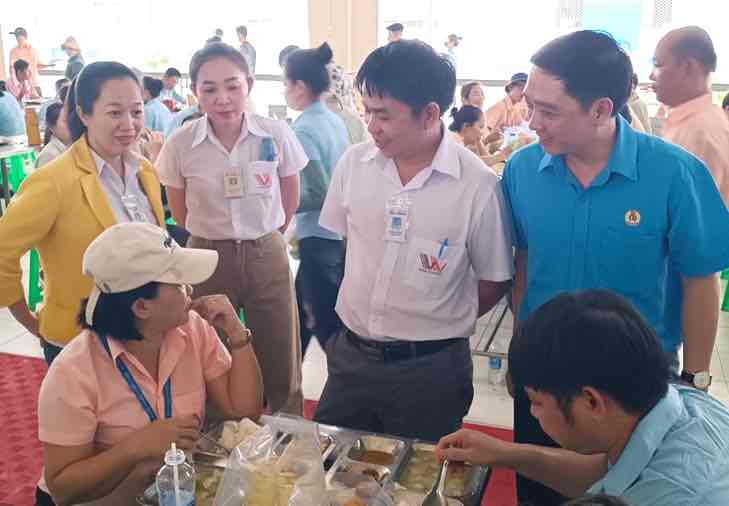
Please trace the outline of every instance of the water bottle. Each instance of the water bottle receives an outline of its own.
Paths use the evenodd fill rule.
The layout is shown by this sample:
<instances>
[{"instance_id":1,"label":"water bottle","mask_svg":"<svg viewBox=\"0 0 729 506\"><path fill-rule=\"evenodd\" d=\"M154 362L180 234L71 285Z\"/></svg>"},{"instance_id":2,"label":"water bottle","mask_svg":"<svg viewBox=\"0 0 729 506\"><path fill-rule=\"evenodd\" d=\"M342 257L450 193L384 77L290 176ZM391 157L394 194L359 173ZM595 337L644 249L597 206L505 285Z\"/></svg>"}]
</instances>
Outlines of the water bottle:
<instances>
[{"instance_id":1,"label":"water bottle","mask_svg":"<svg viewBox=\"0 0 729 506\"><path fill-rule=\"evenodd\" d=\"M507 368L507 360L499 357L489 357L489 366L487 378L490 386L495 389L500 390L505 384L505 380ZM490 351L498 353L508 353L509 342L510 338L507 334L499 332L495 337L490 349Z\"/></svg>"},{"instance_id":2,"label":"water bottle","mask_svg":"<svg viewBox=\"0 0 729 506\"><path fill-rule=\"evenodd\" d=\"M156 485L160 506L195 506L195 492L196 478L194 468L186 462L184 451L177 449L175 443L172 443L172 447L165 455L165 464L158 473L156 479Z\"/></svg>"}]
</instances>

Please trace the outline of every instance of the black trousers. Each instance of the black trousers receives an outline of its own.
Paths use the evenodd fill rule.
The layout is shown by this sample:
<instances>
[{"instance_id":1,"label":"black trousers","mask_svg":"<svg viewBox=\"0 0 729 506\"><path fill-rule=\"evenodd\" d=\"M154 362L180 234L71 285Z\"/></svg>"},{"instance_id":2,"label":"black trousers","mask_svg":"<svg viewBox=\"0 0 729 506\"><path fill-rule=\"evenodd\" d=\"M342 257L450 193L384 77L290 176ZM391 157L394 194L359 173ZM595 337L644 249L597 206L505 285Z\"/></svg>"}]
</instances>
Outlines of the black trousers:
<instances>
[{"instance_id":1,"label":"black trousers","mask_svg":"<svg viewBox=\"0 0 729 506\"><path fill-rule=\"evenodd\" d=\"M515 393L514 406L514 434L515 442L532 444L559 448L560 446L543 431L537 419L530 414L530 402L522 388ZM569 500L550 488L517 474L516 477L518 506L558 506Z\"/></svg>"},{"instance_id":2,"label":"black trousers","mask_svg":"<svg viewBox=\"0 0 729 506\"><path fill-rule=\"evenodd\" d=\"M310 237L299 240L299 249L300 263L295 283L299 314L302 357L303 357L313 334L317 337L323 348L328 338L340 330L342 325L338 316L335 311L335 307L339 289L344 275L344 261L345 253L343 241L326 239L315 237Z\"/></svg>"}]
</instances>

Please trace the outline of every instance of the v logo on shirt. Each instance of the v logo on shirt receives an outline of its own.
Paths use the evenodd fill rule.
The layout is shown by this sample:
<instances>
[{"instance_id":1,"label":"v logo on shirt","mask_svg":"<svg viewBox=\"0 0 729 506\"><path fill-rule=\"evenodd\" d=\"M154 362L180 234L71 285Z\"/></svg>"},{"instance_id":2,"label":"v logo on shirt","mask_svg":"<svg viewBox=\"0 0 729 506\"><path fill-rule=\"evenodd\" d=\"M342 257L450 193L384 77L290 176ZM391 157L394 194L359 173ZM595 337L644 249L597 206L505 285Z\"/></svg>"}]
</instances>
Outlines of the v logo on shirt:
<instances>
[{"instance_id":1,"label":"v logo on shirt","mask_svg":"<svg viewBox=\"0 0 729 506\"><path fill-rule=\"evenodd\" d=\"M269 174L255 174L255 177L259 187L266 188L271 188L272 184L272 176Z\"/></svg>"},{"instance_id":2,"label":"v logo on shirt","mask_svg":"<svg viewBox=\"0 0 729 506\"><path fill-rule=\"evenodd\" d=\"M420 253L419 257L421 264L420 271L440 275L444 271L447 266L447 262L441 262L437 257L423 253Z\"/></svg>"}]
</instances>

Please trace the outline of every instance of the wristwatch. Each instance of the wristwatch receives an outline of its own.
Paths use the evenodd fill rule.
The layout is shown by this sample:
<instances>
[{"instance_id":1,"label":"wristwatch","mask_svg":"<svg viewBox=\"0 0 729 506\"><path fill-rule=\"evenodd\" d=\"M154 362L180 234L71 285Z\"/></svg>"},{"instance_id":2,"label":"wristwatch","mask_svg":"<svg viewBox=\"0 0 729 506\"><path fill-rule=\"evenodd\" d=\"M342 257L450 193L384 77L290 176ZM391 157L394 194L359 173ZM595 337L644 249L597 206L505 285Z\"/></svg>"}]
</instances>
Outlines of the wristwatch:
<instances>
[{"instance_id":1,"label":"wristwatch","mask_svg":"<svg viewBox=\"0 0 729 506\"><path fill-rule=\"evenodd\" d=\"M710 385L712 381L712 378L709 371L702 371L695 373L691 373L684 370L681 373L680 378L685 382L693 386L698 389L702 390L706 390Z\"/></svg>"},{"instance_id":2,"label":"wristwatch","mask_svg":"<svg viewBox=\"0 0 729 506\"><path fill-rule=\"evenodd\" d=\"M234 339L228 338L230 349L239 349L244 347L251 343L252 339L252 332L247 327L243 329L243 337L239 339Z\"/></svg>"}]
</instances>

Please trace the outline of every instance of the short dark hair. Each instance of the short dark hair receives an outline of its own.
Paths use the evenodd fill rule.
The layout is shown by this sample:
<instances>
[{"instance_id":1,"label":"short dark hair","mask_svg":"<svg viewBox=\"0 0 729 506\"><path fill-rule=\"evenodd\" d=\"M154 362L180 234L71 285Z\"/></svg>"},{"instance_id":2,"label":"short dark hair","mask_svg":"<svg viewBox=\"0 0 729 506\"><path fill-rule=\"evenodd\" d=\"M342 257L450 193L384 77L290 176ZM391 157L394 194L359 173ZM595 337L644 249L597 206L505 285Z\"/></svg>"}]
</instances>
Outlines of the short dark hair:
<instances>
[{"instance_id":1,"label":"short dark hair","mask_svg":"<svg viewBox=\"0 0 729 506\"><path fill-rule=\"evenodd\" d=\"M722 108L724 109L729 108L729 93L727 93L724 97L722 103Z\"/></svg>"},{"instance_id":2,"label":"short dark hair","mask_svg":"<svg viewBox=\"0 0 729 506\"><path fill-rule=\"evenodd\" d=\"M191 82L194 88L196 83L200 69L205 63L218 58L225 58L235 65L248 76L250 76L249 66L244 56L238 50L227 44L220 42L213 42L208 44L193 54L190 64L190 68L189 73Z\"/></svg>"},{"instance_id":3,"label":"short dark hair","mask_svg":"<svg viewBox=\"0 0 729 506\"><path fill-rule=\"evenodd\" d=\"M324 42L319 47L311 49L300 49L291 53L286 60L284 67L284 73L286 78L290 81L303 81L311 91L314 96L318 97L330 88L331 80L327 65L332 62L333 53L328 43Z\"/></svg>"},{"instance_id":4,"label":"short dark hair","mask_svg":"<svg viewBox=\"0 0 729 506\"><path fill-rule=\"evenodd\" d=\"M100 96L102 88L108 81L116 79L129 79L141 87L138 77L130 68L120 63L111 61L101 61L86 65L74 79L72 85L73 89L67 97L67 101L73 95L72 104L69 100L68 115L68 123L71 134L74 141L78 140L86 131L86 127L81 120L77 111L77 105L87 115L93 113L93 106Z\"/></svg>"},{"instance_id":5,"label":"short dark hair","mask_svg":"<svg viewBox=\"0 0 729 506\"><path fill-rule=\"evenodd\" d=\"M13 64L14 72L15 70L16 75L19 73L24 71L30 67L30 63L23 59L17 59Z\"/></svg>"},{"instance_id":6,"label":"short dark hair","mask_svg":"<svg viewBox=\"0 0 729 506\"><path fill-rule=\"evenodd\" d=\"M476 87L480 87L481 83L478 81L471 81L464 84L461 88L461 99L462 103L467 101L471 91Z\"/></svg>"},{"instance_id":7,"label":"short dark hair","mask_svg":"<svg viewBox=\"0 0 729 506\"><path fill-rule=\"evenodd\" d=\"M558 295L535 311L526 321L512 341L509 351L510 374L515 388L527 387L553 395L557 400L565 416L570 420L571 402L583 387L590 386L608 395L628 413L642 415L651 409L666 394L671 373L668 357L654 331L633 306L621 295L605 290L588 290Z\"/></svg>"},{"instance_id":8,"label":"short dark hair","mask_svg":"<svg viewBox=\"0 0 729 506\"><path fill-rule=\"evenodd\" d=\"M477 107L469 105L464 105L459 109L454 107L451 111L450 114L453 119L453 121L449 127L449 130L455 132L461 132L464 126L476 124L480 120L484 113Z\"/></svg>"},{"instance_id":9,"label":"short dark hair","mask_svg":"<svg viewBox=\"0 0 729 506\"><path fill-rule=\"evenodd\" d=\"M693 58L703 65L708 72L715 72L717 64L717 57L712 40L708 33L703 29L697 26L691 26L680 29L681 33L677 38L676 42L671 46L671 53L680 59Z\"/></svg>"},{"instance_id":10,"label":"short dark hair","mask_svg":"<svg viewBox=\"0 0 729 506\"><path fill-rule=\"evenodd\" d=\"M136 317L132 310L133 303L139 299L155 299L159 293L159 282L150 282L136 289L112 294L101 293L93 312L93 325L89 325L86 320L86 307L89 299L83 299L78 318L79 323L83 329L91 329L100 336L108 336L120 341L139 340L143 339L136 326Z\"/></svg>"},{"instance_id":11,"label":"short dark hair","mask_svg":"<svg viewBox=\"0 0 729 506\"><path fill-rule=\"evenodd\" d=\"M236 28L236 32L240 35L247 37L248 31L247 32L247 27L243 25L241 25Z\"/></svg>"},{"instance_id":12,"label":"short dark hair","mask_svg":"<svg viewBox=\"0 0 729 506\"><path fill-rule=\"evenodd\" d=\"M164 74L164 77L174 77L181 78L182 76L180 72L177 68L172 67L168 68L167 68Z\"/></svg>"},{"instance_id":13,"label":"short dark hair","mask_svg":"<svg viewBox=\"0 0 729 506\"><path fill-rule=\"evenodd\" d=\"M284 67L289 56L294 52L300 49L299 46L293 45L288 45L282 49L279 53L278 60L280 67Z\"/></svg>"},{"instance_id":14,"label":"short dark hair","mask_svg":"<svg viewBox=\"0 0 729 506\"><path fill-rule=\"evenodd\" d=\"M63 108L63 103L59 102L52 102L46 110L46 115L45 117L47 126L45 130L44 137L44 146L49 143L53 134L50 127L56 128L55 127L62 112Z\"/></svg>"},{"instance_id":15,"label":"short dark hair","mask_svg":"<svg viewBox=\"0 0 729 506\"><path fill-rule=\"evenodd\" d=\"M596 495L587 495L573 499L563 504L563 506L631 506L626 501L619 497L605 494L598 494Z\"/></svg>"},{"instance_id":16,"label":"short dark hair","mask_svg":"<svg viewBox=\"0 0 729 506\"><path fill-rule=\"evenodd\" d=\"M356 75L356 86L360 93L380 97L387 96L408 105L415 114L420 114L429 103L434 102L438 104L441 115L445 113L453 101L456 84L455 68L447 58L436 53L432 47L418 40L400 40L378 48L369 54Z\"/></svg>"},{"instance_id":17,"label":"short dark hair","mask_svg":"<svg viewBox=\"0 0 729 506\"><path fill-rule=\"evenodd\" d=\"M68 85L71 81L69 79L64 77L55 81L55 88L57 95L63 87Z\"/></svg>"},{"instance_id":18,"label":"short dark hair","mask_svg":"<svg viewBox=\"0 0 729 506\"><path fill-rule=\"evenodd\" d=\"M608 98L613 102L612 116L616 115L627 101L631 92L630 86L633 70L630 58L611 35L605 32L590 30L581 30L557 38L549 42L537 51L530 60L533 64L561 80L567 93L581 104L584 109L589 108L597 99Z\"/></svg>"},{"instance_id":19,"label":"short dark hair","mask_svg":"<svg viewBox=\"0 0 729 506\"><path fill-rule=\"evenodd\" d=\"M162 80L158 79L148 76L143 76L143 86L150 94L154 98L158 98L164 86Z\"/></svg>"}]
</instances>

